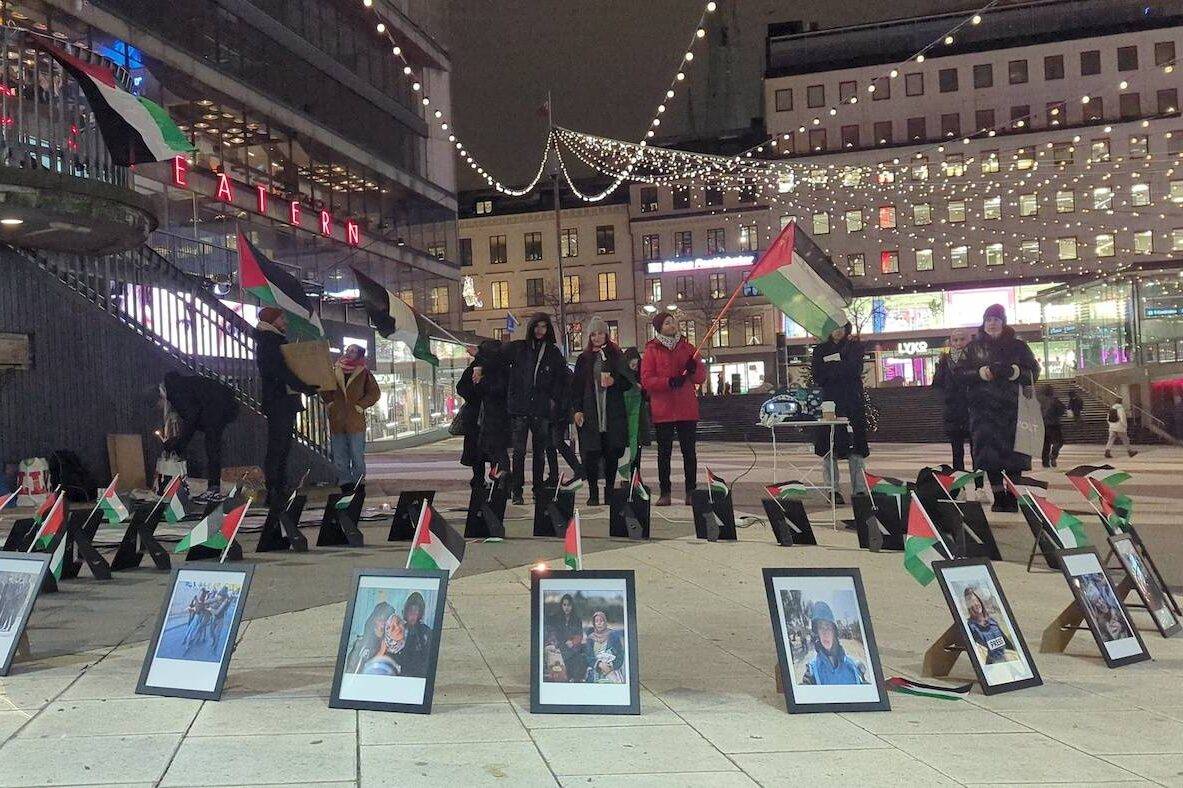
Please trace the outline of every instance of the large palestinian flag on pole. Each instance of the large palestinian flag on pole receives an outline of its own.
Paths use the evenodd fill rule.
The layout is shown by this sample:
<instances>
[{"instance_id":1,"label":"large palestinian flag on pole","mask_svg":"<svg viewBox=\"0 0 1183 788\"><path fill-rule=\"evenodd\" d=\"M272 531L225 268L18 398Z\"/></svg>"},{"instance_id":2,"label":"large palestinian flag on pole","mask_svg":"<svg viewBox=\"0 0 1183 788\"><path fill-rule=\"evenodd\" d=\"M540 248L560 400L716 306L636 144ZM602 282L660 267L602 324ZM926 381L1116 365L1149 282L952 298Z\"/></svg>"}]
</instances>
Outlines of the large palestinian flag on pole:
<instances>
[{"instance_id":1,"label":"large palestinian flag on pole","mask_svg":"<svg viewBox=\"0 0 1183 788\"><path fill-rule=\"evenodd\" d=\"M119 85L112 70L104 66L85 62L55 47L39 45L49 54L77 81L95 115L97 125L114 164L124 166L164 161L193 150L194 146L172 120L164 108L145 98L133 95Z\"/></svg>"},{"instance_id":2,"label":"large palestinian flag on pole","mask_svg":"<svg viewBox=\"0 0 1183 788\"><path fill-rule=\"evenodd\" d=\"M766 297L790 319L816 338L823 339L844 324L844 310L852 295L852 285L827 256L795 222L789 222L758 260L748 275L749 284Z\"/></svg>"},{"instance_id":3,"label":"large palestinian flag on pole","mask_svg":"<svg viewBox=\"0 0 1183 788\"><path fill-rule=\"evenodd\" d=\"M363 304L377 332L385 338L401 341L411 349L413 356L437 367L440 361L431 351L428 321L396 295L368 276L352 268Z\"/></svg>"},{"instance_id":4,"label":"large palestinian flag on pole","mask_svg":"<svg viewBox=\"0 0 1183 788\"><path fill-rule=\"evenodd\" d=\"M304 292L302 285L293 275L262 254L240 230L237 237L237 246L239 261L239 281L242 288L259 300L262 305L279 308L288 314L290 330L299 339L321 339L324 334L323 326L312 301Z\"/></svg>"},{"instance_id":5,"label":"large palestinian flag on pole","mask_svg":"<svg viewBox=\"0 0 1183 788\"><path fill-rule=\"evenodd\" d=\"M908 518L907 532L904 545L904 567L923 586L927 586L936 578L931 566L934 561L952 559L952 554L917 496L911 500Z\"/></svg>"},{"instance_id":6,"label":"large palestinian flag on pole","mask_svg":"<svg viewBox=\"0 0 1183 788\"><path fill-rule=\"evenodd\" d=\"M407 568L446 570L451 577L459 567L463 559L465 548L464 538L435 513L428 503L424 500L413 543L408 559Z\"/></svg>"}]
</instances>

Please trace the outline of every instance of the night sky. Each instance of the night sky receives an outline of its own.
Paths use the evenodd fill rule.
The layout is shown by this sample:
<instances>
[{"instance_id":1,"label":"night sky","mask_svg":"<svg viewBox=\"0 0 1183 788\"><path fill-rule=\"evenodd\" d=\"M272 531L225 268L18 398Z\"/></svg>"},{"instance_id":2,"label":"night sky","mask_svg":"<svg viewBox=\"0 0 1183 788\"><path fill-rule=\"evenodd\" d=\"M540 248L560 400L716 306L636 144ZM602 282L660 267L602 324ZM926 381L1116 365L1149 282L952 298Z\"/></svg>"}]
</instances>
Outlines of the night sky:
<instances>
[{"instance_id":1,"label":"night sky","mask_svg":"<svg viewBox=\"0 0 1183 788\"><path fill-rule=\"evenodd\" d=\"M461 140L495 176L514 186L533 176L544 139L546 121L535 112L552 90L557 122L572 129L639 142L688 44L706 0L449 0L446 37L453 61L453 110ZM804 19L828 27L981 7L986 1L966 2L955 0L721 0L708 28L712 33L695 47L696 59L683 84L696 99L697 133L710 126L719 106L709 106L707 70L713 65L704 42L715 42L719 25L726 23L735 54L725 63L712 45L717 83L730 68L749 91L733 103L731 128L744 125L745 108L758 103L766 23ZM686 89L664 117L662 131L687 132ZM460 174L459 188L485 186L465 165Z\"/></svg>"}]
</instances>

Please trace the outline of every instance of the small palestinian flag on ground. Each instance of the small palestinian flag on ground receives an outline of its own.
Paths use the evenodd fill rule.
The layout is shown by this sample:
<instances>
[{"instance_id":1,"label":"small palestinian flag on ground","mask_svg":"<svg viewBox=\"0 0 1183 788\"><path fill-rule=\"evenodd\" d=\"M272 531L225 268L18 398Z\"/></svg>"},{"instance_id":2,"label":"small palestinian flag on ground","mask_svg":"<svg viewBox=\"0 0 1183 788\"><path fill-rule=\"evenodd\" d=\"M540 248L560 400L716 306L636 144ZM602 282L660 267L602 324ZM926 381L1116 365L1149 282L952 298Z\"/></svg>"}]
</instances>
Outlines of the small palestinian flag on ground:
<instances>
[{"instance_id":1,"label":"small palestinian flag on ground","mask_svg":"<svg viewBox=\"0 0 1183 788\"><path fill-rule=\"evenodd\" d=\"M48 491L45 496L44 500L34 513L34 525L40 527L55 504L59 495L60 487L58 490Z\"/></svg>"},{"instance_id":2,"label":"small palestinian flag on ground","mask_svg":"<svg viewBox=\"0 0 1183 788\"><path fill-rule=\"evenodd\" d=\"M225 550L233 541L242 523L249 505L249 501L227 513L223 513L223 506L219 507L195 526L178 544L173 553L180 553L196 546L204 546L218 550Z\"/></svg>"},{"instance_id":3,"label":"small palestinian flag on ground","mask_svg":"<svg viewBox=\"0 0 1183 788\"><path fill-rule=\"evenodd\" d=\"M803 500L809 493L811 488L807 485L797 480L792 480L765 486L765 489L771 498L780 502L785 502L793 500Z\"/></svg>"},{"instance_id":4,"label":"small palestinian flag on ground","mask_svg":"<svg viewBox=\"0 0 1183 788\"><path fill-rule=\"evenodd\" d=\"M459 567L463 559L465 551L465 539L452 528L424 500L408 560L407 568L446 570L451 578Z\"/></svg>"},{"instance_id":5,"label":"small palestinian flag on ground","mask_svg":"<svg viewBox=\"0 0 1183 788\"><path fill-rule=\"evenodd\" d=\"M505 471L497 464L492 464L489 469L487 476L490 483L496 483L505 476Z\"/></svg>"},{"instance_id":6,"label":"small palestinian flag on ground","mask_svg":"<svg viewBox=\"0 0 1183 788\"><path fill-rule=\"evenodd\" d=\"M1133 501L1129 495L1118 492L1108 485L1091 477L1088 481L1094 495L1089 500L1095 500L1095 505L1099 508L1108 529L1117 532L1123 532L1129 529L1132 517Z\"/></svg>"},{"instance_id":7,"label":"small palestinian flag on ground","mask_svg":"<svg viewBox=\"0 0 1183 788\"><path fill-rule=\"evenodd\" d=\"M239 280L241 287L259 300L261 304L281 309L288 315L290 332L298 339L321 339L325 332L313 303L296 277L262 254L240 230L237 237L237 248L239 260Z\"/></svg>"},{"instance_id":8,"label":"small palestinian flag on ground","mask_svg":"<svg viewBox=\"0 0 1183 788\"><path fill-rule=\"evenodd\" d=\"M62 578L67 550L67 540L64 535L58 541L58 543L50 559L49 570L56 581L60 581Z\"/></svg>"},{"instance_id":9,"label":"small palestinian flag on ground","mask_svg":"<svg viewBox=\"0 0 1183 788\"><path fill-rule=\"evenodd\" d=\"M1043 494L1035 492L1038 483L1032 484L1037 481L1022 476L1018 485L1004 474L1004 483L1010 493L1018 499L1020 504L1037 515L1047 525L1056 541L1063 550L1079 547L1087 547L1089 543L1081 520L1073 515L1066 512L1052 502Z\"/></svg>"},{"instance_id":10,"label":"small palestinian flag on ground","mask_svg":"<svg viewBox=\"0 0 1183 788\"><path fill-rule=\"evenodd\" d=\"M708 491L712 499L715 496L725 497L730 494L730 487L722 478L718 476L708 467L706 471Z\"/></svg>"},{"instance_id":11,"label":"small palestinian flag on ground","mask_svg":"<svg viewBox=\"0 0 1183 788\"><path fill-rule=\"evenodd\" d=\"M908 518L907 532L904 545L904 567L923 587L928 585L936 578L931 566L934 561L951 559L953 555L918 498L914 497L911 501Z\"/></svg>"},{"instance_id":12,"label":"small palestinian flag on ground","mask_svg":"<svg viewBox=\"0 0 1183 788\"><path fill-rule=\"evenodd\" d=\"M935 478L950 499L955 499L961 490L976 482L976 480L984 478L984 471L974 471L970 472L955 470L946 464L936 468L929 468Z\"/></svg>"},{"instance_id":13,"label":"small palestinian flag on ground","mask_svg":"<svg viewBox=\"0 0 1183 788\"><path fill-rule=\"evenodd\" d=\"M631 502L634 498L647 501L650 500L650 493L647 487L643 483L639 467L634 468L630 483L629 498L627 499Z\"/></svg>"},{"instance_id":14,"label":"small palestinian flag on ground","mask_svg":"<svg viewBox=\"0 0 1183 788\"><path fill-rule=\"evenodd\" d=\"M569 569L578 571L582 569L582 550L580 524L578 511L576 510L566 529L564 544L564 563Z\"/></svg>"},{"instance_id":15,"label":"small palestinian flag on ground","mask_svg":"<svg viewBox=\"0 0 1183 788\"><path fill-rule=\"evenodd\" d=\"M22 493L22 490L18 490L4 496L0 496L0 512L7 508L15 507L18 499Z\"/></svg>"},{"instance_id":16,"label":"small palestinian flag on ground","mask_svg":"<svg viewBox=\"0 0 1183 788\"><path fill-rule=\"evenodd\" d=\"M1110 488L1114 488L1131 478L1130 474L1115 468L1111 465L1107 464L1101 466L1085 465L1077 466L1066 472L1066 476L1076 489L1087 499L1092 499L1094 491L1090 486L1089 479L1094 480Z\"/></svg>"},{"instance_id":17,"label":"small palestinian flag on ground","mask_svg":"<svg viewBox=\"0 0 1183 788\"><path fill-rule=\"evenodd\" d=\"M99 500L98 505L102 510L104 518L111 524L118 524L126 521L131 515L116 491L118 479L118 473L114 478Z\"/></svg>"},{"instance_id":18,"label":"small palestinian flag on ground","mask_svg":"<svg viewBox=\"0 0 1183 788\"><path fill-rule=\"evenodd\" d=\"M556 494L561 493L571 493L573 494L585 486L585 479L581 477L573 478L568 480L564 474L560 474L560 476L556 491Z\"/></svg>"},{"instance_id":19,"label":"small palestinian flag on ground","mask_svg":"<svg viewBox=\"0 0 1183 788\"><path fill-rule=\"evenodd\" d=\"M185 478L182 474L172 478L160 498L164 505L164 518L167 522L175 524L184 520L187 515L185 496L183 484Z\"/></svg>"},{"instance_id":20,"label":"small palestinian flag on ground","mask_svg":"<svg viewBox=\"0 0 1183 788\"><path fill-rule=\"evenodd\" d=\"M54 538L63 528L65 524L65 501L66 497L64 493L56 495L50 492L47 503L52 497L53 501L51 507L40 522L38 530L28 552L46 550L52 543Z\"/></svg>"},{"instance_id":21,"label":"small palestinian flag on ground","mask_svg":"<svg viewBox=\"0 0 1183 788\"><path fill-rule=\"evenodd\" d=\"M891 677L884 681L889 690L912 695L947 700L957 700L964 699L970 692L972 688L972 683L949 687L924 683L900 677Z\"/></svg>"},{"instance_id":22,"label":"small palestinian flag on ground","mask_svg":"<svg viewBox=\"0 0 1183 788\"><path fill-rule=\"evenodd\" d=\"M337 500L334 505L334 508L339 511L347 510L354 500L357 493L357 485L348 493L343 494ZM360 485L362 482L360 481L356 484Z\"/></svg>"},{"instance_id":23,"label":"small palestinian flag on ground","mask_svg":"<svg viewBox=\"0 0 1183 788\"><path fill-rule=\"evenodd\" d=\"M877 493L880 494L901 497L909 493L906 483L898 479L887 477L881 477L868 473L864 468L863 473L868 491L873 494Z\"/></svg>"},{"instance_id":24,"label":"small palestinian flag on ground","mask_svg":"<svg viewBox=\"0 0 1183 788\"><path fill-rule=\"evenodd\" d=\"M413 356L434 366L439 366L439 359L431 352L429 324L426 319L397 296L377 282L356 269L352 268L363 304L377 332L385 338L403 342L411 351Z\"/></svg>"}]
</instances>

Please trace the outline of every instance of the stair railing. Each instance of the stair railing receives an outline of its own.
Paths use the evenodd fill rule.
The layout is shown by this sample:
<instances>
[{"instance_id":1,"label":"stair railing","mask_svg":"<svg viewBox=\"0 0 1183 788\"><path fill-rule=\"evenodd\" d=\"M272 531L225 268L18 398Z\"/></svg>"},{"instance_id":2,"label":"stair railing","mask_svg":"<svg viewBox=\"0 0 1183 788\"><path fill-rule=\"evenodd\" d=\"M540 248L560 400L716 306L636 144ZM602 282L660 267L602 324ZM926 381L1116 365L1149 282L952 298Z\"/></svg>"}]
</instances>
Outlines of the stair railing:
<instances>
[{"instance_id":1,"label":"stair railing","mask_svg":"<svg viewBox=\"0 0 1183 788\"><path fill-rule=\"evenodd\" d=\"M1172 444L1179 445L1183 444L1178 438L1170 433L1165 422L1146 409L1135 403L1122 403L1131 415L1136 415L1139 424L1160 438ZM1087 375L1078 375L1076 381L1096 397L1108 408L1115 404L1118 398L1122 398L1121 394L1105 386Z\"/></svg>"}]
</instances>

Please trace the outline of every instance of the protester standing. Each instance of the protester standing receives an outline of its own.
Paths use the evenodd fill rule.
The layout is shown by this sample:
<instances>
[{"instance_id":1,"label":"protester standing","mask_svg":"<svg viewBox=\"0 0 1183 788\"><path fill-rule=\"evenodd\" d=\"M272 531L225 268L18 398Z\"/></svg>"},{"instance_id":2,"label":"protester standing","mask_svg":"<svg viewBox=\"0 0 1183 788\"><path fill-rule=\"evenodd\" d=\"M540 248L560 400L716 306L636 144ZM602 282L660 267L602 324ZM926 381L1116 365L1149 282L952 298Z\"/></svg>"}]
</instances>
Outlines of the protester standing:
<instances>
[{"instance_id":1,"label":"protester standing","mask_svg":"<svg viewBox=\"0 0 1183 788\"><path fill-rule=\"evenodd\" d=\"M964 355L965 348L969 341L968 331L959 328L952 331L949 338L949 351L941 356L936 366L932 386L941 391L944 399L944 429L952 449L952 466L955 470L966 471L965 458L965 443L969 440L971 455L973 450L972 439L969 429L967 402L968 395L965 383L956 376L954 371Z\"/></svg>"},{"instance_id":2,"label":"protester standing","mask_svg":"<svg viewBox=\"0 0 1183 788\"><path fill-rule=\"evenodd\" d=\"M1059 453L1064 443L1062 424L1063 417L1068 413L1068 409L1055 393L1052 385L1048 384L1043 386L1039 395L1039 399L1044 426L1044 439L1042 451L1042 468L1056 467Z\"/></svg>"},{"instance_id":3,"label":"protester standing","mask_svg":"<svg viewBox=\"0 0 1183 788\"><path fill-rule=\"evenodd\" d=\"M374 376L366 365L366 349L356 344L349 344L333 369L337 387L333 390L321 393L322 400L328 404L331 457L338 473L338 482L344 494L350 492L365 475L365 410L376 404L380 396L380 389Z\"/></svg>"},{"instance_id":4,"label":"protester standing","mask_svg":"<svg viewBox=\"0 0 1183 788\"><path fill-rule=\"evenodd\" d=\"M565 396L554 403L552 410L552 431L550 444L547 450L547 458L548 476L546 482L547 486L557 484L559 479L558 458L560 454L573 472L573 479L584 478L584 469L579 457L570 442L571 409ZM556 384L556 391L569 392L572 382L572 373L566 363L560 369L560 377Z\"/></svg>"},{"instance_id":5,"label":"protester standing","mask_svg":"<svg viewBox=\"0 0 1183 788\"><path fill-rule=\"evenodd\" d=\"M462 464L472 468L472 487L484 486L484 465L488 462L498 466L501 471L509 469L508 448L510 444L510 419L506 405L507 369L503 358L504 348L498 340L485 340L473 352L473 360L462 374L457 386L457 393L465 400L460 412L464 433L464 443L461 459Z\"/></svg>"},{"instance_id":6,"label":"protester standing","mask_svg":"<svg viewBox=\"0 0 1183 788\"><path fill-rule=\"evenodd\" d=\"M608 339L607 325L598 315L588 320L588 343L576 363L569 394L574 423L578 430L584 471L589 485L588 506L599 506L599 477L604 478L604 501L610 501L615 484L617 469L629 439L628 418L623 394L631 384L621 371L625 365L622 351Z\"/></svg>"},{"instance_id":7,"label":"protester standing","mask_svg":"<svg viewBox=\"0 0 1183 788\"><path fill-rule=\"evenodd\" d=\"M507 401L512 423L513 466L512 471L513 503L523 504L524 470L527 435L532 437L533 487L536 495L543 487L547 448L551 441L555 408L567 393L561 388L566 362L556 343L556 336L550 317L544 313L538 313L527 324L526 339L511 342L506 352L509 366L507 393Z\"/></svg>"},{"instance_id":8,"label":"protester standing","mask_svg":"<svg viewBox=\"0 0 1183 788\"><path fill-rule=\"evenodd\" d=\"M956 370L958 377L967 384L970 428L972 434L974 467L986 472L992 487L994 498L992 511L1018 511L1017 499L1008 493L1003 483L1003 473L1016 478L1031 467L1031 457L1013 451L1018 417L1018 400L1023 386L1034 386L1041 370L1029 346L1007 325L1004 307L996 303L986 309L982 324Z\"/></svg>"},{"instance_id":9,"label":"protester standing","mask_svg":"<svg viewBox=\"0 0 1183 788\"><path fill-rule=\"evenodd\" d=\"M668 313L659 313L651 320L657 335L646 344L641 363L641 379L644 390L649 396L658 449L658 470L660 493L656 506L671 506L671 463L673 440L677 437L683 460L686 504L691 506L691 494L697 483L696 434L699 410L695 388L705 383L707 371L696 349L680 335L676 318Z\"/></svg>"},{"instance_id":10,"label":"protester standing","mask_svg":"<svg viewBox=\"0 0 1183 788\"><path fill-rule=\"evenodd\" d=\"M232 391L218 380L200 375L185 375L175 372L168 372L159 388L164 407L166 423L176 424L178 432L167 436L163 446L165 452L183 454L196 432L203 432L206 465L207 487L203 493L193 498L194 503L203 504L221 501L222 446L224 431L238 416L238 404Z\"/></svg>"},{"instance_id":11,"label":"protester standing","mask_svg":"<svg viewBox=\"0 0 1183 788\"><path fill-rule=\"evenodd\" d=\"M1135 456L1138 452L1133 449L1128 434L1128 418L1124 407L1122 398L1118 396L1113 406L1109 409L1107 418L1108 422L1108 439L1104 454L1105 458L1112 458L1112 450L1117 442L1124 444L1129 457Z\"/></svg>"},{"instance_id":12,"label":"protester standing","mask_svg":"<svg viewBox=\"0 0 1183 788\"><path fill-rule=\"evenodd\" d=\"M850 419L849 431L844 427L834 428L832 453L829 428L820 428L815 431L814 454L823 459L823 482L834 489L836 502L844 503L839 491L840 481L838 459L846 459L851 479L852 494L867 491L863 468L870 449L867 440L867 421L863 379L864 351L863 343L852 335L851 323L843 317L844 324L813 349L811 367L814 384L822 389L823 400L835 402L835 415Z\"/></svg>"},{"instance_id":13,"label":"protester standing","mask_svg":"<svg viewBox=\"0 0 1183 788\"><path fill-rule=\"evenodd\" d=\"M283 505L286 501L287 465L297 414L303 410L301 394L312 396L319 390L316 386L304 383L289 367L280 348L286 342L287 317L282 310L272 307L261 308L255 331L256 349L256 361L260 377L262 410L267 420L267 443L264 464L264 473L268 505Z\"/></svg>"},{"instance_id":14,"label":"protester standing","mask_svg":"<svg viewBox=\"0 0 1183 788\"><path fill-rule=\"evenodd\" d=\"M1068 408L1072 413L1075 421L1079 421L1083 418L1084 402L1079 390L1074 386L1069 392Z\"/></svg>"},{"instance_id":15,"label":"protester standing","mask_svg":"<svg viewBox=\"0 0 1183 788\"><path fill-rule=\"evenodd\" d=\"M650 445L652 438L651 417L649 400L641 385L640 375L641 363L641 353L637 347L631 347L624 351L625 364L620 374L627 379L630 385L624 393L624 398L629 426L629 442L626 451L630 457L629 468L629 479L640 463L641 447Z\"/></svg>"}]
</instances>

